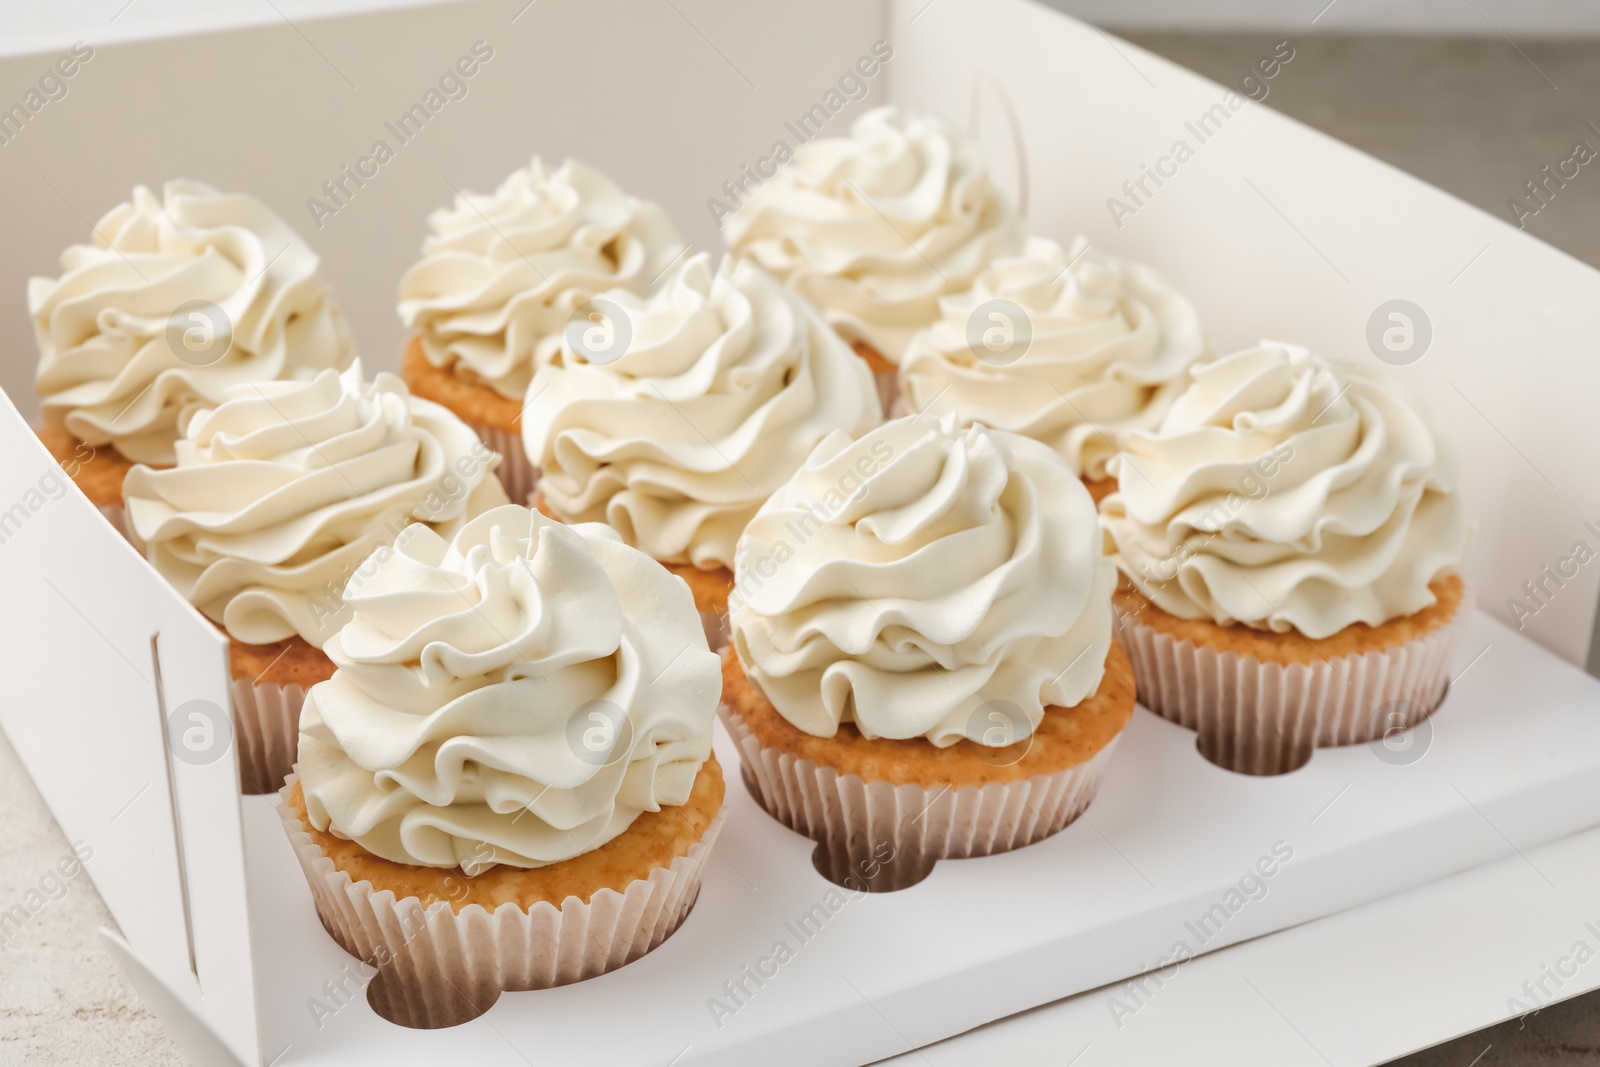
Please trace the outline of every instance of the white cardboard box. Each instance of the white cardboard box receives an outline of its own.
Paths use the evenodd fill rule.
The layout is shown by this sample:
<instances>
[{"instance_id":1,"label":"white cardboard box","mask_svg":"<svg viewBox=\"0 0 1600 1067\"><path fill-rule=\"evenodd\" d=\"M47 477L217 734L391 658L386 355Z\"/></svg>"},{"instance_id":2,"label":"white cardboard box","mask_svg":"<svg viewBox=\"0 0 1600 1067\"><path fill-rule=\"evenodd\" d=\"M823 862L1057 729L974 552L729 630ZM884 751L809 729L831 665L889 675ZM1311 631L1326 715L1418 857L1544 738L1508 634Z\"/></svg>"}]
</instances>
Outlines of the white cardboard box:
<instances>
[{"instance_id":1,"label":"white cardboard box","mask_svg":"<svg viewBox=\"0 0 1600 1067\"><path fill-rule=\"evenodd\" d=\"M1600 518L1600 495L1583 430L1600 394L1589 334L1600 274L1427 186L1115 39L1020 0L911 0L882 7L837 1L794 9L782 4L464 4L102 47L73 87L3 148L19 159L0 173L13 229L0 285L14 293L133 183L184 174L259 193L312 237L374 369L398 356L393 285L414 254L426 212L461 188L484 189L534 152L580 155L665 204L700 248L717 244L705 203L880 38L896 50L869 97L932 110L975 126L1003 183L1018 190L1036 230L1065 241L1080 230L1111 251L1154 262L1197 301L1220 351L1270 336L1361 359L1373 310L1395 298L1419 304L1431 322L1432 346L1402 373L1461 442L1477 542L1466 572L1481 605L1458 650L1457 680L1419 761L1398 767L1361 748L1321 752L1298 773L1267 781L1230 776L1199 759L1186 732L1140 711L1088 816L1059 837L1009 856L944 864L917 888L848 903L719 1028L709 1006L831 889L810 867L808 843L771 822L739 788L695 913L662 949L610 976L558 990L505 995L482 1019L447 1031L409 1032L378 1019L359 998L318 1023L310 1006L351 962L321 930L268 799L239 797L231 759L198 767L169 758L162 723L189 699L227 706L225 644L72 492L56 497L51 465L17 413L0 408L0 512L14 516L0 551L3 634L13 687L0 719L67 834L96 848L89 870L123 932L118 947L147 998L201 1062L332 1064L357 1053L399 1064L470 1055L491 1061L859 1064L1151 968L1182 940L1198 952L1279 930L1600 824L1600 683L1582 673L1600 586L1587 565L1557 586L1546 576ZM337 215L315 229L303 203L476 39L493 43L497 59ZM1257 900L1232 908L1227 889L1274 847L1293 850ZM1194 154L1136 202L1125 190L1182 138ZM1506 625L1509 599L1541 579L1551 592L1520 633ZM28 404L27 357L4 367L9 395ZM32 351L25 316L4 322L11 352ZM1220 902L1227 917L1203 943L1194 922ZM21 76L53 56L7 57L0 69ZM1138 209L1114 219L1108 198ZM1204 143L1191 126L1212 113Z\"/></svg>"},{"instance_id":2,"label":"white cardboard box","mask_svg":"<svg viewBox=\"0 0 1600 1067\"><path fill-rule=\"evenodd\" d=\"M1590 830L1391 897L1200 957L1167 980L1132 1017L1111 1011L1111 998L1129 999L1125 983L1083 993L883 1062L881 1067L950 1067L994 1063L1015 1067L1060 1067L1078 1057L1075 1067L1147 1067L1152 1064L1225 1063L1231 1067L1320 1067L1383 1063L1455 1035L1510 1018L1549 1041L1553 1025L1545 1018L1517 1019L1600 986L1600 970L1591 959L1578 965L1580 944L1593 953L1600 944L1600 906L1592 887L1600 883L1600 830ZM1504 1032L1490 1032L1448 1061L1462 1067L1492 1044L1503 1063L1510 1052Z\"/></svg>"}]
</instances>

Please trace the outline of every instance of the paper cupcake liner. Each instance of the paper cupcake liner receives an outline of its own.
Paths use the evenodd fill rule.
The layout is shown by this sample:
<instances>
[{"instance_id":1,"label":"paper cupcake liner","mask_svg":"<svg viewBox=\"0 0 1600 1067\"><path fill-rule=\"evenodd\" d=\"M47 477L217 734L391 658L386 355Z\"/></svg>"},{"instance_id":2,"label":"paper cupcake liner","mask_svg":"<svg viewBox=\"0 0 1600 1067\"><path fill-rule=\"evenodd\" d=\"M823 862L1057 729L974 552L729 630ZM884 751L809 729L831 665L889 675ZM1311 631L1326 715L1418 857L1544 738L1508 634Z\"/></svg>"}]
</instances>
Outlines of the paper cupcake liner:
<instances>
[{"instance_id":1,"label":"paper cupcake liner","mask_svg":"<svg viewBox=\"0 0 1600 1067\"><path fill-rule=\"evenodd\" d=\"M521 432L513 432L469 422L471 427L490 449L500 454L502 461L496 472L510 500L524 506L531 506L532 495L539 477L539 469L527 458Z\"/></svg>"},{"instance_id":2,"label":"paper cupcake liner","mask_svg":"<svg viewBox=\"0 0 1600 1067\"><path fill-rule=\"evenodd\" d=\"M1451 648L1470 605L1464 597L1451 621L1422 637L1389 650L1288 665L1268 663L1229 651L1220 652L1180 640L1119 611L1117 636L1132 661L1138 698L1150 711L1197 732L1200 752L1219 767L1245 774L1276 776L1306 764L1315 748L1369 743L1414 726L1438 708L1448 686Z\"/></svg>"},{"instance_id":3,"label":"paper cupcake liner","mask_svg":"<svg viewBox=\"0 0 1600 1067\"><path fill-rule=\"evenodd\" d=\"M991 855L1032 844L1061 831L1089 807L1120 735L1086 762L1056 773L1016 781L955 788L874 782L763 745L738 714L724 705L718 712L741 752L744 778L761 806L782 824L819 843L815 858L819 871L836 884L863 884L873 891L901 890L926 878L937 860Z\"/></svg>"},{"instance_id":4,"label":"paper cupcake liner","mask_svg":"<svg viewBox=\"0 0 1600 1067\"><path fill-rule=\"evenodd\" d=\"M895 406L900 396L897 372L874 372L875 383L882 408L885 418L893 418Z\"/></svg>"},{"instance_id":5,"label":"paper cupcake liner","mask_svg":"<svg viewBox=\"0 0 1600 1067\"><path fill-rule=\"evenodd\" d=\"M729 638L729 627L727 615L723 612L702 610L698 612L710 650L714 652L719 652L727 645Z\"/></svg>"},{"instance_id":6,"label":"paper cupcake liner","mask_svg":"<svg viewBox=\"0 0 1600 1067\"><path fill-rule=\"evenodd\" d=\"M607 888L595 892L588 903L570 895L559 908L542 901L526 912L509 901L491 911L472 903L457 912L446 899L427 906L416 896L397 899L391 890L375 891L370 881L355 882L317 846L288 802L297 778L292 774L280 790L279 812L325 928L345 950L378 970L368 1002L386 1019L415 1029L460 1025L490 1008L501 991L543 989L589 979L630 963L658 946L680 926L696 899L708 857L726 816L723 807L703 836L686 853L620 892Z\"/></svg>"},{"instance_id":7,"label":"paper cupcake liner","mask_svg":"<svg viewBox=\"0 0 1600 1067\"><path fill-rule=\"evenodd\" d=\"M232 684L234 732L239 752L241 790L244 795L261 795L277 792L291 773L297 756L300 713L306 690L299 685L281 686L273 683L255 684L245 679L235 679Z\"/></svg>"},{"instance_id":8,"label":"paper cupcake liner","mask_svg":"<svg viewBox=\"0 0 1600 1067\"><path fill-rule=\"evenodd\" d=\"M137 547L139 543L129 530L126 521L126 509L123 503L96 506L99 511L116 530Z\"/></svg>"}]
</instances>

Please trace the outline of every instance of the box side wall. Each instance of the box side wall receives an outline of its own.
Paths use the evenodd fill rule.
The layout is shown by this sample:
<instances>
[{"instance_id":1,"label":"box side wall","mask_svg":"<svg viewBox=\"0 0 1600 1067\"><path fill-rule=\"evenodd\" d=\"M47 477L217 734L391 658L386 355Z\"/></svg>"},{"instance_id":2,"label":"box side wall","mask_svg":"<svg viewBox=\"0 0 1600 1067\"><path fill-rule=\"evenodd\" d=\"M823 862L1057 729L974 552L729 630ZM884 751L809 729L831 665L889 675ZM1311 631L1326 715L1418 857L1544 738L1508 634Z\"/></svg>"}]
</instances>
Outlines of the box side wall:
<instances>
[{"instance_id":1,"label":"box side wall","mask_svg":"<svg viewBox=\"0 0 1600 1067\"><path fill-rule=\"evenodd\" d=\"M227 1041L238 1057L254 1063L257 1049L235 751L222 734L209 735L217 744L189 762L175 756L185 730L227 726L226 645L220 635L163 582L74 487L10 403L0 402L0 555L0 639L6 651L7 691L0 722L142 966Z\"/></svg>"}]
</instances>

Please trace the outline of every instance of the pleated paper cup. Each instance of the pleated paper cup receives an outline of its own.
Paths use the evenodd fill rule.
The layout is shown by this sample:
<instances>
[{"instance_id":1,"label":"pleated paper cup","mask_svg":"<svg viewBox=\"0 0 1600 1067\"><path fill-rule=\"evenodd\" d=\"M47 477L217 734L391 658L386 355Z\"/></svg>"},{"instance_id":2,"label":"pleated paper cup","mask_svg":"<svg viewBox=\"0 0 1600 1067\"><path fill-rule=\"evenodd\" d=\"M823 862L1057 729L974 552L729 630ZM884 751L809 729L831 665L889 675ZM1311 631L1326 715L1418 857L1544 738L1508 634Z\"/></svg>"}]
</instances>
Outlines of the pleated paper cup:
<instances>
[{"instance_id":1,"label":"pleated paper cup","mask_svg":"<svg viewBox=\"0 0 1600 1067\"><path fill-rule=\"evenodd\" d=\"M1273 775L1291 772L1309 761L1314 749L1371 743L1415 726L1439 707L1448 686L1451 650L1469 606L1465 596L1449 621L1420 637L1390 649L1292 664L1271 663L1230 651L1219 651L1178 639L1118 609L1118 638L1131 658L1140 702L1153 712L1196 732L1200 752L1217 766L1246 775Z\"/></svg>"},{"instance_id":2,"label":"pleated paper cup","mask_svg":"<svg viewBox=\"0 0 1600 1067\"><path fill-rule=\"evenodd\" d=\"M439 367L427 357L420 335L413 335L407 343L402 359L402 376L412 394L442 405L472 429L487 447L503 457L496 473L510 500L527 507L540 474L526 454L516 411L521 406L488 385L458 374L460 363Z\"/></svg>"},{"instance_id":3,"label":"pleated paper cup","mask_svg":"<svg viewBox=\"0 0 1600 1067\"><path fill-rule=\"evenodd\" d=\"M272 683L253 683L247 679L235 679L232 684L234 731L239 751L241 790L244 795L261 795L277 792L291 773L297 756L300 714L306 690L298 684L284 686Z\"/></svg>"},{"instance_id":4,"label":"pleated paper cup","mask_svg":"<svg viewBox=\"0 0 1600 1067\"><path fill-rule=\"evenodd\" d=\"M727 811L722 807L702 837L672 863L630 883L622 893L602 887L586 902L569 895L560 907L541 901L527 911L508 901L490 911L475 903L456 911L448 899L427 903L415 896L399 898L390 890L375 891L370 881L355 882L316 845L290 804L297 778L291 775L280 792L279 814L310 887L322 925L346 951L377 969L368 1000L380 1016L413 1029L456 1026L489 1010L501 992L541 989L582 981L622 967L656 948L680 926L697 898L705 866Z\"/></svg>"},{"instance_id":5,"label":"pleated paper cup","mask_svg":"<svg viewBox=\"0 0 1600 1067\"><path fill-rule=\"evenodd\" d=\"M900 394L898 375L897 371L884 372L880 371L874 371L874 379L882 410L886 418L893 417Z\"/></svg>"},{"instance_id":6,"label":"pleated paper cup","mask_svg":"<svg viewBox=\"0 0 1600 1067\"><path fill-rule=\"evenodd\" d=\"M528 507L539 478L539 470L528 458L520 431L508 431L463 419L475 431L487 447L501 456L502 460L496 472L510 501Z\"/></svg>"},{"instance_id":7,"label":"pleated paper cup","mask_svg":"<svg viewBox=\"0 0 1600 1067\"><path fill-rule=\"evenodd\" d=\"M1016 781L950 789L872 781L763 745L737 713L724 705L718 712L741 752L744 778L761 806L782 824L819 843L815 858L819 871L836 884L863 882L874 892L907 888L928 876L937 860L987 856L1032 844L1061 831L1087 809L1095 795L1120 734L1087 761L1061 771Z\"/></svg>"},{"instance_id":8,"label":"pleated paper cup","mask_svg":"<svg viewBox=\"0 0 1600 1067\"><path fill-rule=\"evenodd\" d=\"M702 610L698 612L709 649L714 652L720 652L729 642L729 626L726 612Z\"/></svg>"},{"instance_id":9,"label":"pleated paper cup","mask_svg":"<svg viewBox=\"0 0 1600 1067\"><path fill-rule=\"evenodd\" d=\"M137 548L142 548L140 543L130 530L126 522L126 509L123 503L108 505L98 505L98 509L111 525Z\"/></svg>"}]
</instances>

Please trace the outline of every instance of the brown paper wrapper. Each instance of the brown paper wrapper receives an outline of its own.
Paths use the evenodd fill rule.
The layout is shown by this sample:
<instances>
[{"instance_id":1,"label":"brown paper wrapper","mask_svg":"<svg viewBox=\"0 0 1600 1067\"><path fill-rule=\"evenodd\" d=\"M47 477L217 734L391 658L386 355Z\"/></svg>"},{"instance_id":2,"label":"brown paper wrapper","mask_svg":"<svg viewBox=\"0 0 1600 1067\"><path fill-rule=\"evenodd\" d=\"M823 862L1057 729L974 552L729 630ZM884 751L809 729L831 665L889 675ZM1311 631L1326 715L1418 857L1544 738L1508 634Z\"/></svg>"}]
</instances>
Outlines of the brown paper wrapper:
<instances>
[{"instance_id":1,"label":"brown paper wrapper","mask_svg":"<svg viewBox=\"0 0 1600 1067\"><path fill-rule=\"evenodd\" d=\"M708 645L712 652L719 652L727 645L729 638L729 627L727 615L723 612L700 610L699 615Z\"/></svg>"},{"instance_id":2,"label":"brown paper wrapper","mask_svg":"<svg viewBox=\"0 0 1600 1067\"><path fill-rule=\"evenodd\" d=\"M125 505L120 503L112 505L99 505L98 509L111 525L137 548L141 547L137 539L133 536L126 523Z\"/></svg>"},{"instance_id":3,"label":"brown paper wrapper","mask_svg":"<svg viewBox=\"0 0 1600 1067\"><path fill-rule=\"evenodd\" d=\"M874 377L878 394L885 418L893 418L896 406L900 396L897 372L875 372Z\"/></svg>"},{"instance_id":4,"label":"brown paper wrapper","mask_svg":"<svg viewBox=\"0 0 1600 1067\"><path fill-rule=\"evenodd\" d=\"M277 792L291 773L297 757L300 713L306 690L299 685L283 686L271 683L252 684L249 679L235 679L232 684L234 732L239 751L241 791L244 795L261 795Z\"/></svg>"},{"instance_id":5,"label":"brown paper wrapper","mask_svg":"<svg viewBox=\"0 0 1600 1067\"><path fill-rule=\"evenodd\" d=\"M718 712L741 752L744 778L759 803L779 822L819 843L814 859L821 874L838 884L864 884L873 891L900 890L923 880L938 860L985 856L1029 845L1061 831L1088 808L1120 735L1088 761L1062 771L1017 781L951 789L866 781L854 774L840 775L835 769L762 745L740 716L724 705Z\"/></svg>"},{"instance_id":6,"label":"brown paper wrapper","mask_svg":"<svg viewBox=\"0 0 1600 1067\"><path fill-rule=\"evenodd\" d=\"M1117 636L1132 661L1139 700L1150 711L1197 732L1200 752L1210 761L1226 769L1249 775L1276 775L1294 770L1308 762L1314 749L1374 742L1423 721L1438 707L1448 686L1451 649L1470 607L1465 597L1449 622L1422 637L1388 650L1287 665L1266 662L1181 641L1119 610Z\"/></svg>"},{"instance_id":7,"label":"brown paper wrapper","mask_svg":"<svg viewBox=\"0 0 1600 1067\"><path fill-rule=\"evenodd\" d=\"M529 506L539 477L539 470L528 458L520 432L503 430L464 419L490 449L500 454L502 460L496 472L510 500L522 506Z\"/></svg>"},{"instance_id":8,"label":"brown paper wrapper","mask_svg":"<svg viewBox=\"0 0 1600 1067\"><path fill-rule=\"evenodd\" d=\"M603 887L586 903L570 895L559 908L543 901L526 911L508 901L491 912L475 903L456 911L448 900L425 904L415 896L397 899L391 890L375 892L369 881L355 882L318 848L288 803L296 780L292 774L281 790L279 812L325 928L346 951L378 969L368 1001L385 1019L415 1028L435 1028L462 1024L489 1009L502 991L542 989L580 981L617 969L654 949L678 928L696 900L705 866L727 813L724 806L703 836L684 855L629 884L623 893Z\"/></svg>"}]
</instances>

